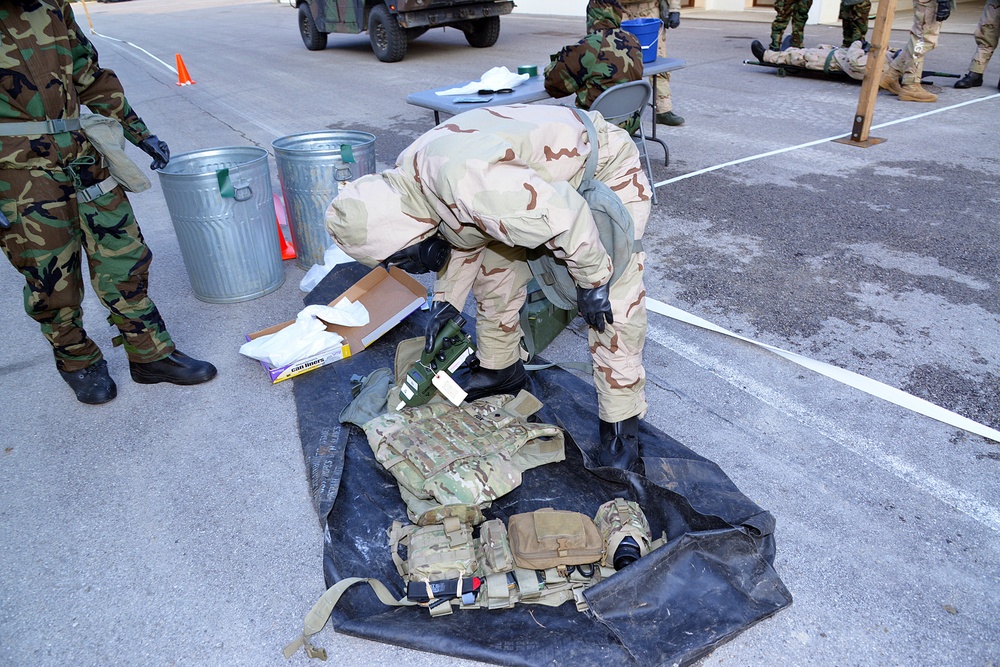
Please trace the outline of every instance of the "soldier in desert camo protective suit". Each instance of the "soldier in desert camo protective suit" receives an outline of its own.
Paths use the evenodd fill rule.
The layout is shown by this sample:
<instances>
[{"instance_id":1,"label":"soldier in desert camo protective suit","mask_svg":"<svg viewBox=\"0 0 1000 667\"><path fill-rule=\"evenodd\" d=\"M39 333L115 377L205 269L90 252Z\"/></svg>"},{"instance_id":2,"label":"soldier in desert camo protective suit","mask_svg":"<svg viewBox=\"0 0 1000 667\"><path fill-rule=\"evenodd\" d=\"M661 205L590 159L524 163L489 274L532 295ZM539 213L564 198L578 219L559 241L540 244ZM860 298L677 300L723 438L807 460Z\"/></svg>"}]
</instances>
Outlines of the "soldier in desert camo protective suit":
<instances>
[{"instance_id":1,"label":"soldier in desert camo protective suit","mask_svg":"<svg viewBox=\"0 0 1000 667\"><path fill-rule=\"evenodd\" d=\"M146 293L151 257L122 186L115 185L100 157L80 129L80 107L84 103L92 112L119 120L128 139L154 158L152 168L163 168L169 159L169 148L151 133L129 104L115 72L99 67L97 51L77 24L68 0L0 0L0 248L25 279L24 306L53 348L57 369L82 403L99 404L112 400L118 393L99 348L82 327L83 283L81 249L86 253L94 291L110 312L109 322L116 326L128 357L132 379L141 383L195 384L209 380L217 374L213 365L190 358L177 351L156 306Z\"/></svg>"},{"instance_id":2,"label":"soldier in desert camo protective suit","mask_svg":"<svg viewBox=\"0 0 1000 667\"><path fill-rule=\"evenodd\" d=\"M844 73L855 80L863 81L868 61L868 46L866 42L856 41L847 48L830 45L822 45L812 48L790 48L780 51L766 50L761 42L754 40L751 45L751 51L760 62L778 65L786 65L830 73ZM889 51L883 65L883 72L887 68L890 60L898 51Z\"/></svg>"},{"instance_id":3,"label":"soldier in desert camo protective suit","mask_svg":"<svg viewBox=\"0 0 1000 667\"><path fill-rule=\"evenodd\" d=\"M638 421L646 412L642 355L646 329L645 289L643 283L644 252L635 252L619 278L611 285L612 260L601 242L591 210L578 191L591 150L598 150L597 177L617 194L634 219L636 239L641 238L650 212L651 189L630 134L589 111L599 138L597 147L590 144L585 126L573 108L551 105L512 105L478 109L456 115L418 138L398 156L395 168L361 178L344 186L327 210L326 226L336 242L348 255L371 266L384 261L412 272L437 271L427 339L430 344L441 327L461 310L471 289L477 303L476 332L480 367L463 386L470 400L491 394L514 393L525 383L519 314L531 276L525 249L542 247L565 263L577 287L578 308L588 323L598 399L601 439L598 463L630 469L638 460Z\"/></svg>"},{"instance_id":4,"label":"soldier in desert camo protective suit","mask_svg":"<svg viewBox=\"0 0 1000 667\"><path fill-rule=\"evenodd\" d=\"M621 29L622 6L615 0L590 0L587 10L587 35L577 43L567 46L552 56L552 60L545 70L544 86L547 93L554 98L575 94L577 107L588 109L601 93L614 85L641 79L643 71L641 46L633 34ZM638 130L639 116L622 123L623 128L631 132Z\"/></svg>"}]
</instances>

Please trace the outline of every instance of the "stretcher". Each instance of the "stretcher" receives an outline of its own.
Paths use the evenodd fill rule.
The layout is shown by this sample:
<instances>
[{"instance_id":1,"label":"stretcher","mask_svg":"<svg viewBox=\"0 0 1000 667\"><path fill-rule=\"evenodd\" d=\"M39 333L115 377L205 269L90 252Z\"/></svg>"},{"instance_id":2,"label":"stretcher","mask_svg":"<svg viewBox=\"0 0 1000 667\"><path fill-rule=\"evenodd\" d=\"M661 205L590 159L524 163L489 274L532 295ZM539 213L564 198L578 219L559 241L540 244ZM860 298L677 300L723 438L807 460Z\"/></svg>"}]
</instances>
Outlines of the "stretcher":
<instances>
[{"instance_id":1,"label":"stretcher","mask_svg":"<svg viewBox=\"0 0 1000 667\"><path fill-rule=\"evenodd\" d=\"M794 65L769 63L748 59L743 60L743 64L772 68L776 70L776 75L783 78L789 74L800 76L810 76L851 81L857 81L841 70L814 70ZM921 76L925 79L931 77L960 79L961 74L924 70Z\"/></svg>"}]
</instances>

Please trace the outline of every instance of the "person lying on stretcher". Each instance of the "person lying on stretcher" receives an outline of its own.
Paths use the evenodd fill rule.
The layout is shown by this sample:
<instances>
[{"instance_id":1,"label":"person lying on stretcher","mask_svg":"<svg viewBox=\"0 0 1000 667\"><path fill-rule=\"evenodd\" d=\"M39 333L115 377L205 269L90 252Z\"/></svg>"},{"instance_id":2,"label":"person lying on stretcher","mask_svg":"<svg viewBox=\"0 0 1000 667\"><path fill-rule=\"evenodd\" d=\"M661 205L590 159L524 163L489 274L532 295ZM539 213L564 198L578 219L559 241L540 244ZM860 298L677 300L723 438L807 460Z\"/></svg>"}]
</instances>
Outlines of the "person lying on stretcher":
<instances>
[{"instance_id":1,"label":"person lying on stretcher","mask_svg":"<svg viewBox=\"0 0 1000 667\"><path fill-rule=\"evenodd\" d=\"M792 47L779 51L767 50L760 41L754 40L751 45L751 51L760 63L783 65L824 72L842 72L856 80L863 80L867 62L869 43L860 40L853 42L849 48L821 45L814 48L800 48ZM888 51L883 67L892 60L895 51Z\"/></svg>"}]
</instances>

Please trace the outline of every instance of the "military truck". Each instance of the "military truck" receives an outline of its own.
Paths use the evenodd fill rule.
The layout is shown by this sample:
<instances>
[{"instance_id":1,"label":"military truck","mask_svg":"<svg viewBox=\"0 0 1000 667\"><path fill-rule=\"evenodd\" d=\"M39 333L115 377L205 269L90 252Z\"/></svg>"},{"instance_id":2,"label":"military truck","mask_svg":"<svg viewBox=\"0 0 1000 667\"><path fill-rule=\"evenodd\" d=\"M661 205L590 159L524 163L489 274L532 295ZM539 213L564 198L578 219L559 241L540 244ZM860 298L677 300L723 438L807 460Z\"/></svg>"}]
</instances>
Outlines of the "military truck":
<instances>
[{"instance_id":1,"label":"military truck","mask_svg":"<svg viewBox=\"0 0 1000 667\"><path fill-rule=\"evenodd\" d=\"M513 0L293 0L297 8L300 33L307 50L322 50L326 48L329 32L357 34L367 30L374 53L382 62L399 62L405 57L408 43L433 27L450 27L462 30L468 43L473 47L484 48L493 46L499 37L500 16L511 13L514 7Z\"/></svg>"}]
</instances>

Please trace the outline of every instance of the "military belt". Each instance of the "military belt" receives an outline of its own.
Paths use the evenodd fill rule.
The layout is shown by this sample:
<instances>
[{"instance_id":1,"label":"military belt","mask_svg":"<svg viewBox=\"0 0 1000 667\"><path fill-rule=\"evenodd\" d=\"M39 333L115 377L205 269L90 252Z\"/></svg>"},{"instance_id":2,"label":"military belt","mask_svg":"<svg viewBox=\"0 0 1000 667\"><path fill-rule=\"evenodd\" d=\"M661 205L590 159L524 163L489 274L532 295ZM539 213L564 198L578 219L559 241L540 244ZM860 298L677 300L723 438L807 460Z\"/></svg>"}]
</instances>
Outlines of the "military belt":
<instances>
[{"instance_id":1,"label":"military belt","mask_svg":"<svg viewBox=\"0 0 1000 667\"><path fill-rule=\"evenodd\" d=\"M81 190L78 190L77 195L78 202L90 202L112 191L119 184L114 177L110 177L98 183Z\"/></svg>"},{"instance_id":2,"label":"military belt","mask_svg":"<svg viewBox=\"0 0 1000 667\"><path fill-rule=\"evenodd\" d=\"M80 118L70 118L68 119L50 119L42 121L8 122L0 122L0 136L20 136L50 134L55 134L82 129Z\"/></svg>"}]
</instances>

